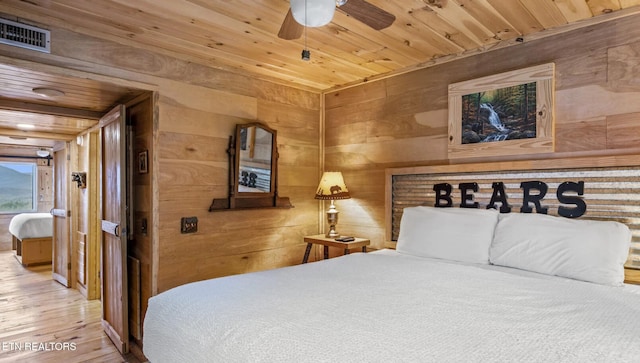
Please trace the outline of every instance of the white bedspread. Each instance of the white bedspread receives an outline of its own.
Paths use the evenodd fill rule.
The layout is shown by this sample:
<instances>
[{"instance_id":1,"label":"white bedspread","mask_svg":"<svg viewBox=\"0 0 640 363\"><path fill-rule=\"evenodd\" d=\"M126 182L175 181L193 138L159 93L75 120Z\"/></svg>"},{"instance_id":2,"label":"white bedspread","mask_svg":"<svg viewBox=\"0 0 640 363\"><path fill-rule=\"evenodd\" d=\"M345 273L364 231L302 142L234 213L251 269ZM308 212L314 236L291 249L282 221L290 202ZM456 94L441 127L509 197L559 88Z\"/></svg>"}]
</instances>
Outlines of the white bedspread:
<instances>
[{"instance_id":1,"label":"white bedspread","mask_svg":"<svg viewBox=\"0 0 640 363\"><path fill-rule=\"evenodd\" d=\"M637 286L611 287L497 267L458 264L398 254L393 251L379 251L383 253L353 254L320 262L267 271L196 282L172 289L150 299L144 325L144 353L152 363L175 362L640 362L640 290Z\"/></svg>"},{"instance_id":2,"label":"white bedspread","mask_svg":"<svg viewBox=\"0 0 640 363\"><path fill-rule=\"evenodd\" d=\"M9 230L11 234L21 240L29 238L38 238L51 237L53 232L53 216L49 213L23 213L15 216L10 220Z\"/></svg>"}]
</instances>

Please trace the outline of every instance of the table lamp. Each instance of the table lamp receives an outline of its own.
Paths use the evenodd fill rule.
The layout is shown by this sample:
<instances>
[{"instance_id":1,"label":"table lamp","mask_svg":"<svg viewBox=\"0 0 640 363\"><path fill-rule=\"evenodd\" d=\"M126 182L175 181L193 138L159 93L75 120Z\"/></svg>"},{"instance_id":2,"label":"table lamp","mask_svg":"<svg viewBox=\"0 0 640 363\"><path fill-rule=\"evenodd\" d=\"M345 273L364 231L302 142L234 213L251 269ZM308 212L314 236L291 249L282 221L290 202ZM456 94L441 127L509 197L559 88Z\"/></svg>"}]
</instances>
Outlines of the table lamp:
<instances>
[{"instance_id":1,"label":"table lamp","mask_svg":"<svg viewBox=\"0 0 640 363\"><path fill-rule=\"evenodd\" d=\"M343 199L349 199L350 195L343 178L341 172L324 172L322 176L316 192L315 199L326 200L330 200L331 204L327 213L327 220L330 227L328 232L326 233L326 237L331 238L336 238L341 236L336 230L335 227L338 221L338 212L335 207L334 200Z\"/></svg>"}]
</instances>

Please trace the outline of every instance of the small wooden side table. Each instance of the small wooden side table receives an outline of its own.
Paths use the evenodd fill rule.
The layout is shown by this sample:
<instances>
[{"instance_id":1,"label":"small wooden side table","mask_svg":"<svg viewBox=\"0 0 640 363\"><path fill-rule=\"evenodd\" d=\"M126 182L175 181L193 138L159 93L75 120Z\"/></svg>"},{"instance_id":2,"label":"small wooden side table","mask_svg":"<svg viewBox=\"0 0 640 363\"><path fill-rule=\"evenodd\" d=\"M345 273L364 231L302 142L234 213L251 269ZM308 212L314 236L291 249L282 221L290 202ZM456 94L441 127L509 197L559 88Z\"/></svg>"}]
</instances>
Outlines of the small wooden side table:
<instances>
[{"instance_id":1,"label":"small wooden side table","mask_svg":"<svg viewBox=\"0 0 640 363\"><path fill-rule=\"evenodd\" d=\"M343 242L337 241L333 238L329 238L324 235L326 234L318 234L320 235L306 236L304 237L304 241L307 242L307 246L305 252L302 262L303 264L308 262L308 258L313 244L319 244L324 246L324 259L328 259L328 247L335 247L343 249L345 255L349 254L349 250L361 247L362 248L362 252L366 252L366 246L370 245L370 240L356 237L354 241L347 242Z\"/></svg>"},{"instance_id":2,"label":"small wooden side table","mask_svg":"<svg viewBox=\"0 0 640 363\"><path fill-rule=\"evenodd\" d=\"M630 284L635 284L640 285L640 270L630 269L626 269L625 267L625 281L623 282Z\"/></svg>"}]
</instances>

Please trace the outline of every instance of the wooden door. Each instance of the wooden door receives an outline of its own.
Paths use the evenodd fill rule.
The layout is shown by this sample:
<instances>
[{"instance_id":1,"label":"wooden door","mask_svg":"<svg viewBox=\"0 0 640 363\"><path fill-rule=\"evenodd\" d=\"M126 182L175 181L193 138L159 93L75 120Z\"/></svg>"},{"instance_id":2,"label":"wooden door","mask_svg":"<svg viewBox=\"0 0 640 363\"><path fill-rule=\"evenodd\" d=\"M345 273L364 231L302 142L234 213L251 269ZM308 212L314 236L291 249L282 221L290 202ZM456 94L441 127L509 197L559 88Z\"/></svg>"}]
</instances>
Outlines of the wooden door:
<instances>
[{"instance_id":1,"label":"wooden door","mask_svg":"<svg viewBox=\"0 0 640 363\"><path fill-rule=\"evenodd\" d=\"M55 147L53 153L54 187L54 197L53 206L51 213L53 216L52 255L52 278L65 286L69 287L71 283L70 279L71 273L70 252L71 254L69 222L67 207L69 192L69 185L67 175L69 174L68 167L69 160L68 155L68 144L64 143L62 147Z\"/></svg>"},{"instance_id":2,"label":"wooden door","mask_svg":"<svg viewBox=\"0 0 640 363\"><path fill-rule=\"evenodd\" d=\"M125 120L125 107L121 105L115 108L101 119L101 152L102 214L101 252L102 324L105 331L121 353L126 353L128 349L128 335L127 256L127 216L126 207L127 203L125 183L127 179L126 173L127 167Z\"/></svg>"}]
</instances>

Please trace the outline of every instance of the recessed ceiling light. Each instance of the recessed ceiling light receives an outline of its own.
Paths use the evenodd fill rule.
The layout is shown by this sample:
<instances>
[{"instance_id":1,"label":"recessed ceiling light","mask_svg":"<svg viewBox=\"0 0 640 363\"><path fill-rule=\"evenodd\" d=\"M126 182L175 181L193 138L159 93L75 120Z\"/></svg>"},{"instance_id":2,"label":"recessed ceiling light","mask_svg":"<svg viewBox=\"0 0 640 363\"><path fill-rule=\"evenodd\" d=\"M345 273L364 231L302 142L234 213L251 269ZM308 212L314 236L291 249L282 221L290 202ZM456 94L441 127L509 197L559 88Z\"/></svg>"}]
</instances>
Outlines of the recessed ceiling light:
<instances>
[{"instance_id":1,"label":"recessed ceiling light","mask_svg":"<svg viewBox=\"0 0 640 363\"><path fill-rule=\"evenodd\" d=\"M19 140L27 140L27 137L11 136L9 136L10 139Z\"/></svg>"},{"instance_id":2,"label":"recessed ceiling light","mask_svg":"<svg viewBox=\"0 0 640 363\"><path fill-rule=\"evenodd\" d=\"M16 125L16 127L20 129L26 129L24 130L30 129L34 129L35 127L34 125L30 124L23 124L21 123Z\"/></svg>"},{"instance_id":3,"label":"recessed ceiling light","mask_svg":"<svg viewBox=\"0 0 640 363\"><path fill-rule=\"evenodd\" d=\"M58 97L63 96L66 94L62 91L57 89L44 87L36 87L38 88L33 88L32 90L35 94L46 97Z\"/></svg>"}]
</instances>

